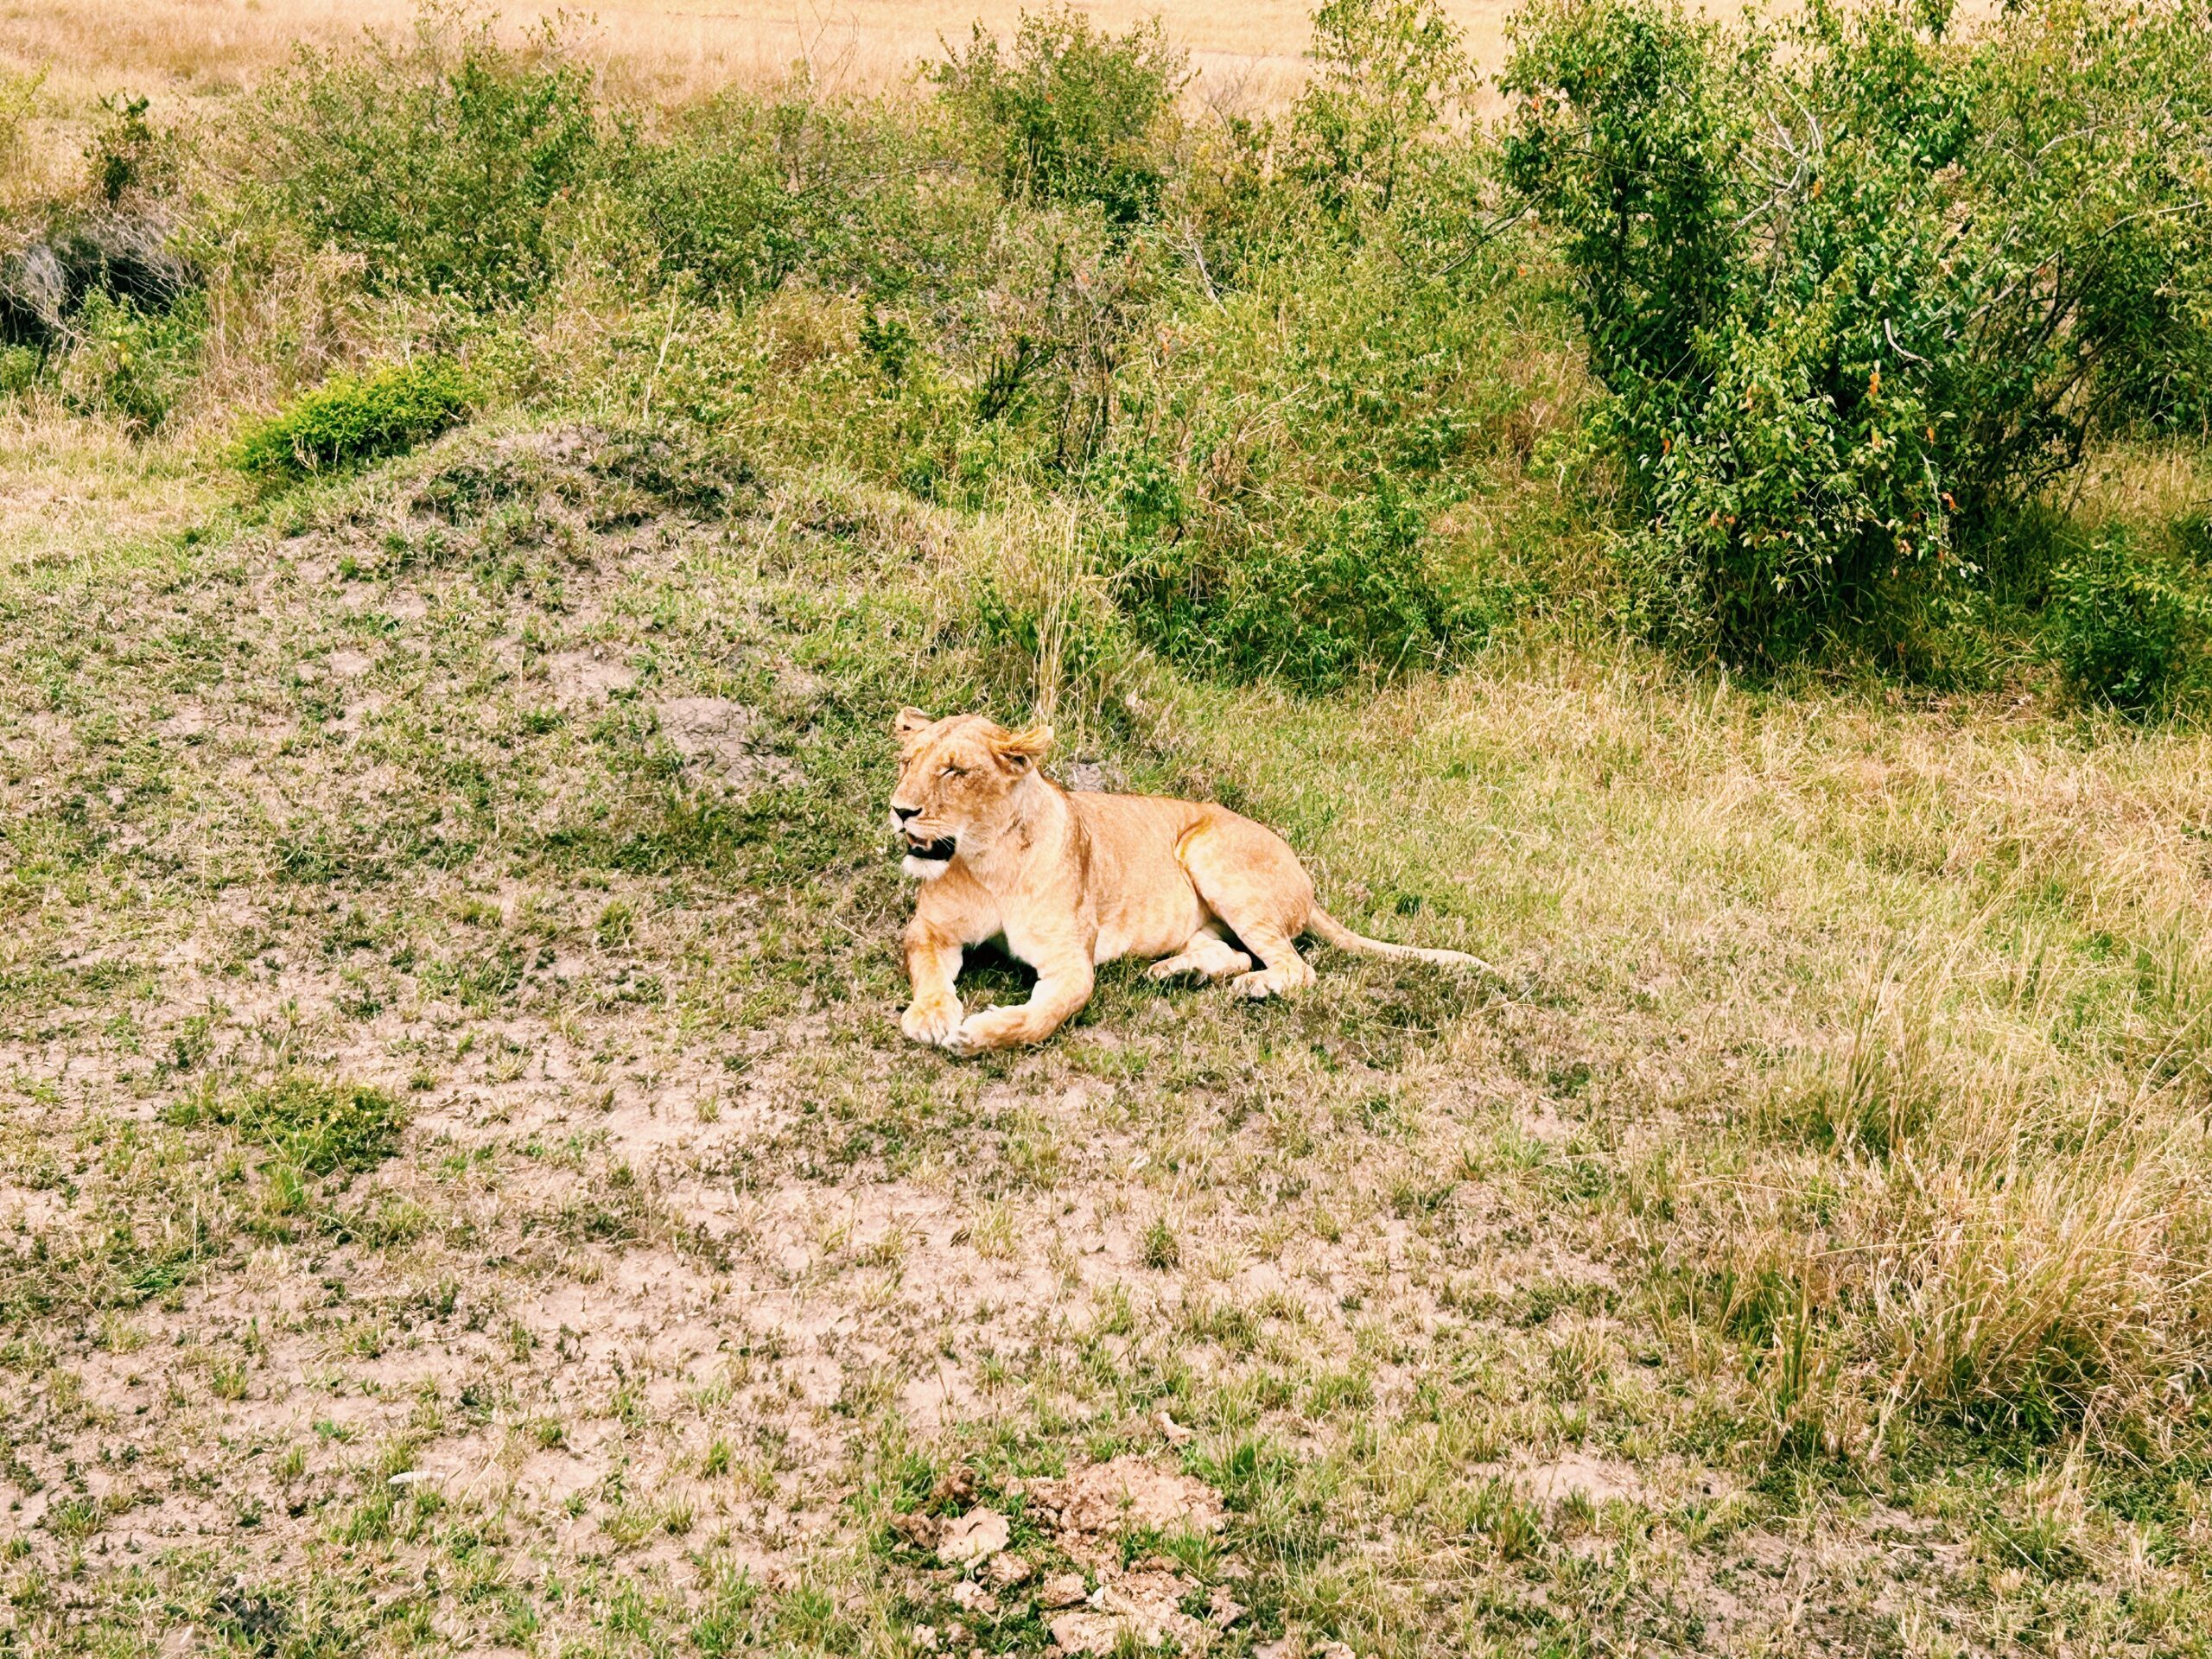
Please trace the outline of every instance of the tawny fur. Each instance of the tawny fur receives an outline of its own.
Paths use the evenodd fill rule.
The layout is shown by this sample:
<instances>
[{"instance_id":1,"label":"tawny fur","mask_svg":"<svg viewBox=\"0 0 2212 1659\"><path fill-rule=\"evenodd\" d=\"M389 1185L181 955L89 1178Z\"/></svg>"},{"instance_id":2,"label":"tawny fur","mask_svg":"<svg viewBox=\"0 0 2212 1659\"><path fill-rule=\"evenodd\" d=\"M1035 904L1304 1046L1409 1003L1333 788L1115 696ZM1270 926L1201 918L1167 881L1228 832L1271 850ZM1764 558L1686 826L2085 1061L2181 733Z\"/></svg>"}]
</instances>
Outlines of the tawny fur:
<instances>
[{"instance_id":1,"label":"tawny fur","mask_svg":"<svg viewBox=\"0 0 2212 1659\"><path fill-rule=\"evenodd\" d=\"M938 720L909 708L894 721L901 770L892 799L893 830L904 836L906 869L921 882L904 944L912 997L900 1023L910 1039L963 1052L1041 1042L1088 1001L1096 965L1127 956L1154 956L1153 976L1227 979L1239 993L1258 998L1303 989L1314 977L1294 943L1306 931L1345 950L1487 969L1467 954L1374 941L1344 927L1316 906L1313 882L1287 844L1270 830L1219 805L1150 797L1067 792L1041 775L1037 764L1052 741L1049 728L1014 732L973 715ZM967 948L996 938L1039 975L1028 1002L964 1015L955 984Z\"/></svg>"}]
</instances>

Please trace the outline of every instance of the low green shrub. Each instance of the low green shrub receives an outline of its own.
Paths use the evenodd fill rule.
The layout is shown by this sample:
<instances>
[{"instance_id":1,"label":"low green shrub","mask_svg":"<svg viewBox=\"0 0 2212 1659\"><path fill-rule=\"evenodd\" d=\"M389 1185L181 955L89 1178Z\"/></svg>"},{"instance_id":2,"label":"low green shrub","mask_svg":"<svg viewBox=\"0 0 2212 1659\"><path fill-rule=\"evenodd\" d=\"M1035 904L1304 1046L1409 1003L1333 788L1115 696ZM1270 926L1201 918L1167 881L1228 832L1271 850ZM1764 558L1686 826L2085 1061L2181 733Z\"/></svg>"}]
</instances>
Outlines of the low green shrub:
<instances>
[{"instance_id":1,"label":"low green shrub","mask_svg":"<svg viewBox=\"0 0 2212 1659\"><path fill-rule=\"evenodd\" d=\"M1267 677L1319 691L1360 675L1442 664L1478 643L1505 613L1501 581L1475 578L1474 515L1452 528L1439 520L1518 479L1556 409L1573 408L1568 353L1539 349L1537 330L1561 327L1516 288L1516 243L1488 235L1463 192L1430 193L1446 175L1425 170L1402 186L1387 213L1370 205L1357 238L1317 237L1248 272L1244 291L1211 296L1199 289L1171 312L1163 346L1135 352L1116 375L1109 436L1084 483L1110 509L1102 559L1141 639L1174 659L1219 678Z\"/></svg>"},{"instance_id":2,"label":"low green shrub","mask_svg":"<svg viewBox=\"0 0 2212 1659\"><path fill-rule=\"evenodd\" d=\"M1093 29L1084 14L1065 4L1021 16L1009 62L995 38L977 23L967 49L931 71L944 104L970 129L1007 200L1094 203L1116 226L1132 226L1154 215L1162 194L1174 96L1185 79L1185 55L1170 48L1158 18L1141 22L1119 38Z\"/></svg>"},{"instance_id":3,"label":"low green shrub","mask_svg":"<svg viewBox=\"0 0 2212 1659\"><path fill-rule=\"evenodd\" d=\"M403 451L461 422L472 406L473 389L461 370L448 360L435 359L391 365L364 376L341 375L308 392L273 416L252 424L241 434L234 448L234 462L243 472L270 480L296 479Z\"/></svg>"},{"instance_id":4,"label":"low green shrub","mask_svg":"<svg viewBox=\"0 0 2212 1659\"><path fill-rule=\"evenodd\" d=\"M1331 690L1365 671L1389 674L1420 666L1438 667L1484 639L1499 618L1494 606L1447 563L1429 528L1429 505L1383 477L1299 533L1231 557L1194 540L1163 540L1123 572L1119 590L1141 637L1164 654L1202 672L1232 680L1273 679L1307 693Z\"/></svg>"},{"instance_id":5,"label":"low green shrub","mask_svg":"<svg viewBox=\"0 0 2212 1659\"><path fill-rule=\"evenodd\" d=\"M36 384L44 365L43 354L35 347L25 345L0 345L0 397L16 397L27 391Z\"/></svg>"},{"instance_id":6,"label":"low green shrub","mask_svg":"<svg viewBox=\"0 0 2212 1659\"><path fill-rule=\"evenodd\" d=\"M804 197L789 188L790 167L779 139L810 121L804 110L783 110L747 95L730 93L687 115L665 142L634 149L621 189L640 216L664 274L689 276L704 298L739 302L772 289L796 267L804 248Z\"/></svg>"},{"instance_id":7,"label":"low green shrub","mask_svg":"<svg viewBox=\"0 0 2212 1659\"><path fill-rule=\"evenodd\" d=\"M2203 620L2205 607L2197 587L2164 562L2145 554L2126 531L2115 528L2099 537L2087 550L2062 562L2052 574L2044 614L2047 649L2071 685L2085 698L2139 715L2164 702L2189 667L2193 632Z\"/></svg>"},{"instance_id":8,"label":"low green shrub","mask_svg":"<svg viewBox=\"0 0 2212 1659\"><path fill-rule=\"evenodd\" d=\"M499 44L486 22L463 29L447 12L425 11L411 43L396 46L373 35L350 53L302 51L296 64L264 93L251 151L264 188L276 207L326 243L360 258L372 289L435 292L485 308L526 298L539 289L556 265L557 240L548 222L556 201L595 175L603 161L588 67L561 55L550 33L521 52Z\"/></svg>"},{"instance_id":9,"label":"low green shrub","mask_svg":"<svg viewBox=\"0 0 2212 1659\"><path fill-rule=\"evenodd\" d=\"M1429 0L1324 0L1313 14L1315 76L1294 106L1291 123L1293 164L1301 181L1332 217L1390 210L1404 180L1447 135L1444 119L1464 101L1474 81L1457 27Z\"/></svg>"},{"instance_id":10,"label":"low green shrub","mask_svg":"<svg viewBox=\"0 0 2212 1659\"><path fill-rule=\"evenodd\" d=\"M175 188L182 168L182 143L175 130L157 127L149 118L150 101L146 96L117 96L101 100L105 117L85 149L92 195L110 208L118 207L133 193L168 191Z\"/></svg>"}]
</instances>

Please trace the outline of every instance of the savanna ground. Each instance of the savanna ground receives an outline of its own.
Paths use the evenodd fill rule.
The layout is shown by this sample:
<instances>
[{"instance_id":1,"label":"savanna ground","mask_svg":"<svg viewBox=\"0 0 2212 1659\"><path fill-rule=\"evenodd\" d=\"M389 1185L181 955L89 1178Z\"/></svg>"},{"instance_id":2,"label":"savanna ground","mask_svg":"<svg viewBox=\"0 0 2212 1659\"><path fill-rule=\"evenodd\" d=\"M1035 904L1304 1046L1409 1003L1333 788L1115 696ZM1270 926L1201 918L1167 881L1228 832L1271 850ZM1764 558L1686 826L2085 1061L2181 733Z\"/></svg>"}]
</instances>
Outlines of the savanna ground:
<instances>
[{"instance_id":1,"label":"savanna ground","mask_svg":"<svg viewBox=\"0 0 2212 1659\"><path fill-rule=\"evenodd\" d=\"M2212 1643L2206 1100L2212 1097L2212 747L2196 717L2126 720L2020 661L1946 688L1850 669L1743 679L1538 602L1497 623L1446 671L1353 679L1320 696L1138 657L1088 667L1077 501L942 491L753 410L732 443L698 410L741 369L834 400L855 311L785 296L676 351L676 306L625 312L585 275L524 328L574 390L508 394L411 454L272 487L232 466L232 404L203 399L156 430L35 389L0 419L0 1289L5 1642L20 1653L899 1654L1154 1646L1222 1653L2197 1654ZM1221 798L1282 830L1338 915L1369 933L1478 951L1496 978L1316 954L1311 995L1259 1006L1109 968L1085 1013L1042 1050L958 1062L900 1039L902 881L883 829L891 714L904 702L1056 718L1062 779ZM1436 533L1507 590L1532 580L1516 537L1592 559L1586 467L1551 461L1577 372L1541 317L1452 384L1505 411ZM2201 524L2212 490L2199 445L2144 441L2101 448L2062 503L2082 524ZM1281 338L1304 375L1333 361L1266 308L1224 395L1253 423ZM374 359L392 324L365 311L331 325L336 360ZM1028 626L977 624L976 596L1043 588ZM1020 969L988 961L963 982L976 1002L1021 995ZM216 361L200 372L251 409L283 388Z\"/></svg>"}]
</instances>

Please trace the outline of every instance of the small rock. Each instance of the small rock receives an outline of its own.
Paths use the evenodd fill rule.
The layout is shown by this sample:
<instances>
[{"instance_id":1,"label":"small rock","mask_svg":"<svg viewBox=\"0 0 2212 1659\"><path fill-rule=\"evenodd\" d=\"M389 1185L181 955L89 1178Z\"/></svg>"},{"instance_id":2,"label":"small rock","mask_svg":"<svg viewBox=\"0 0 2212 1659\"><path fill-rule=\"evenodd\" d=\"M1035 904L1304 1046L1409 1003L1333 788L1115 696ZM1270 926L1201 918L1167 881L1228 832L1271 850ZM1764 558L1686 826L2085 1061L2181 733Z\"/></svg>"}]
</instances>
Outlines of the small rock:
<instances>
[{"instance_id":1,"label":"small rock","mask_svg":"<svg viewBox=\"0 0 2212 1659\"><path fill-rule=\"evenodd\" d=\"M1157 1414L1156 1421L1163 1434L1171 1445L1181 1445L1193 1438L1195 1431L1175 1421L1167 1409L1164 1408Z\"/></svg>"},{"instance_id":2,"label":"small rock","mask_svg":"<svg viewBox=\"0 0 2212 1659\"><path fill-rule=\"evenodd\" d=\"M963 1579L954 1586L950 1593L951 1601L963 1611L972 1614L992 1614L997 1611L997 1599L982 1586L970 1580Z\"/></svg>"},{"instance_id":3,"label":"small rock","mask_svg":"<svg viewBox=\"0 0 2212 1659\"><path fill-rule=\"evenodd\" d=\"M915 1626L912 1631L914 1645L923 1651L936 1651L938 1646L938 1636L934 1627L925 1624Z\"/></svg>"},{"instance_id":4,"label":"small rock","mask_svg":"<svg viewBox=\"0 0 2212 1659\"><path fill-rule=\"evenodd\" d=\"M972 1505L977 1485L973 1471L964 1465L955 1464L941 1474L933 1486L931 1496L934 1502Z\"/></svg>"},{"instance_id":5,"label":"small rock","mask_svg":"<svg viewBox=\"0 0 2212 1659\"><path fill-rule=\"evenodd\" d=\"M1032 1575L1033 1568L1026 1559L1018 1554L1003 1553L993 1556L985 1566L984 1575L995 1587L1002 1590L1010 1588L1025 1581Z\"/></svg>"},{"instance_id":6,"label":"small rock","mask_svg":"<svg viewBox=\"0 0 2212 1659\"><path fill-rule=\"evenodd\" d=\"M918 1549L931 1550L936 1548L944 1524L939 1518L918 1513L894 1514L889 1522L893 1531L907 1544Z\"/></svg>"},{"instance_id":7,"label":"small rock","mask_svg":"<svg viewBox=\"0 0 2212 1659\"><path fill-rule=\"evenodd\" d=\"M1248 1610L1230 1596L1225 1586L1217 1585L1211 1589L1209 1604L1209 1620L1218 1629L1226 1630L1243 1616Z\"/></svg>"},{"instance_id":8,"label":"small rock","mask_svg":"<svg viewBox=\"0 0 2212 1659\"><path fill-rule=\"evenodd\" d=\"M1067 1653L1112 1653L1123 1630L1120 1621L1096 1612L1070 1612L1052 1620L1047 1627L1056 1647Z\"/></svg>"},{"instance_id":9,"label":"small rock","mask_svg":"<svg viewBox=\"0 0 2212 1659\"><path fill-rule=\"evenodd\" d=\"M1085 1601L1086 1594L1082 1576L1077 1573L1069 1573L1049 1575L1045 1580L1038 1596L1039 1605L1048 1611L1076 1606Z\"/></svg>"},{"instance_id":10,"label":"small rock","mask_svg":"<svg viewBox=\"0 0 2212 1659\"><path fill-rule=\"evenodd\" d=\"M1132 1643L1141 1648L1159 1648L1172 1641L1181 1652L1200 1648L1209 1633L1206 1626L1180 1611L1179 1602L1198 1587L1180 1574L1137 1569L1116 1575L1109 1573L1089 1599L1089 1609L1062 1613L1048 1625L1056 1644L1066 1652L1117 1653Z\"/></svg>"},{"instance_id":11,"label":"small rock","mask_svg":"<svg viewBox=\"0 0 2212 1659\"><path fill-rule=\"evenodd\" d=\"M937 1548L938 1559L949 1565L963 1566L981 1561L1005 1549L1010 1538L1010 1525L1006 1516L988 1508L978 1508L946 1524L939 1535Z\"/></svg>"}]
</instances>

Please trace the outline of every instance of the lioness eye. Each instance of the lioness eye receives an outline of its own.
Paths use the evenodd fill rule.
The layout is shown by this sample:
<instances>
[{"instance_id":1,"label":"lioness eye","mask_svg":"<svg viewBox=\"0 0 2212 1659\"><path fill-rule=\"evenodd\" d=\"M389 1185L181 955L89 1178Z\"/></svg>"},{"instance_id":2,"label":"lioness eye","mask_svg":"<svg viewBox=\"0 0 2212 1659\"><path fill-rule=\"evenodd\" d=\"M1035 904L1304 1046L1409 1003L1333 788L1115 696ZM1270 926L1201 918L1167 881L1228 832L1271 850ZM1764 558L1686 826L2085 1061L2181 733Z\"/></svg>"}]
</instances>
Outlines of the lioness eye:
<instances>
[{"instance_id":1,"label":"lioness eye","mask_svg":"<svg viewBox=\"0 0 2212 1659\"><path fill-rule=\"evenodd\" d=\"M956 766L948 765L943 768L940 776L954 778L965 776L965 768Z\"/></svg>"}]
</instances>

